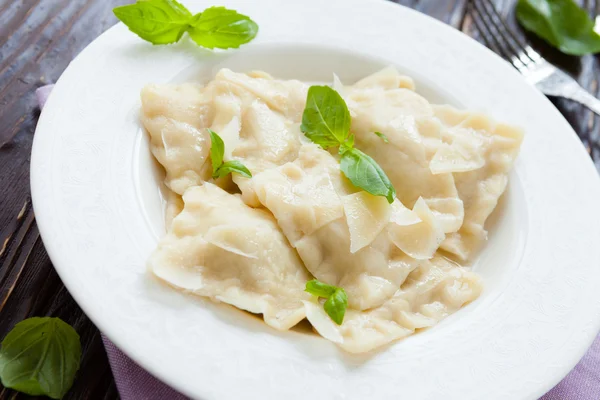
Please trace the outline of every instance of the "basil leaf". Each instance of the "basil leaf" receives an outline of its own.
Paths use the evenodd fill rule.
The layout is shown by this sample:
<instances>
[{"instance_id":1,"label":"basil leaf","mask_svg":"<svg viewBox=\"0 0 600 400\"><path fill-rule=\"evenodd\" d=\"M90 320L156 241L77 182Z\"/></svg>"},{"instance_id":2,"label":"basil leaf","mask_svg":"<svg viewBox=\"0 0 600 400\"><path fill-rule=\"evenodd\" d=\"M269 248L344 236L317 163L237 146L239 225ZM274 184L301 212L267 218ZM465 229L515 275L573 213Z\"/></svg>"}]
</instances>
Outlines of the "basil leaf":
<instances>
[{"instance_id":1,"label":"basil leaf","mask_svg":"<svg viewBox=\"0 0 600 400\"><path fill-rule=\"evenodd\" d=\"M374 132L374 134L381 138L385 143L389 143L389 141L386 135L380 132L376 132L378 131Z\"/></svg>"},{"instance_id":2,"label":"basil leaf","mask_svg":"<svg viewBox=\"0 0 600 400\"><path fill-rule=\"evenodd\" d=\"M247 16L240 14L233 10L226 9L225 7L210 7L199 14L195 15L190 23L188 32L192 39L199 45L210 49L217 48L223 49L232 48L237 48L241 45L249 42L254 39L258 32L258 25Z\"/></svg>"},{"instance_id":3,"label":"basil leaf","mask_svg":"<svg viewBox=\"0 0 600 400\"><path fill-rule=\"evenodd\" d=\"M575 1L571 0L519 0L516 9L516 17L520 24L527 30L539 36L564 53L572 55L581 55L600 52L600 35L594 31L594 22L589 16L586 11L579 7Z\"/></svg>"},{"instance_id":4,"label":"basil leaf","mask_svg":"<svg viewBox=\"0 0 600 400\"><path fill-rule=\"evenodd\" d=\"M192 14L182 5L175 0L149 0L143 1L139 0L134 4L114 8L113 12L117 18L123 22L131 31L135 33L143 39L154 44L165 44L174 43L178 41L186 30L192 18Z\"/></svg>"},{"instance_id":5,"label":"basil leaf","mask_svg":"<svg viewBox=\"0 0 600 400\"><path fill-rule=\"evenodd\" d=\"M306 106L303 113L301 131L312 141L325 149L344 143L349 133L351 121L350 113L344 100L335 90L327 86L311 86L308 91Z\"/></svg>"},{"instance_id":6,"label":"basil leaf","mask_svg":"<svg viewBox=\"0 0 600 400\"><path fill-rule=\"evenodd\" d=\"M55 399L62 398L71 387L80 364L81 350L79 336L73 328L58 318L43 317L45 318L33 317L20 322L12 329L4 339L0 351L0 376L3 386L34 396L45 395Z\"/></svg>"},{"instance_id":7,"label":"basil leaf","mask_svg":"<svg viewBox=\"0 0 600 400\"><path fill-rule=\"evenodd\" d=\"M240 162L236 160L233 160L226 162L220 166L216 172L216 178L219 178L225 176L230 173L236 173L243 176L247 178L251 178L252 176L251 172Z\"/></svg>"},{"instance_id":8,"label":"basil leaf","mask_svg":"<svg viewBox=\"0 0 600 400\"><path fill-rule=\"evenodd\" d=\"M210 129L208 129L210 136L211 140L211 144L210 153L212 165L213 173L213 178L217 178L216 177L217 172L223 163L224 149L224 143L220 136L217 133Z\"/></svg>"},{"instance_id":9,"label":"basil leaf","mask_svg":"<svg viewBox=\"0 0 600 400\"><path fill-rule=\"evenodd\" d=\"M349 180L356 186L375 196L384 196L391 205L396 195L396 192L385 172L381 168L372 158L361 151L355 148L346 149L341 147L341 155L340 168Z\"/></svg>"},{"instance_id":10,"label":"basil leaf","mask_svg":"<svg viewBox=\"0 0 600 400\"><path fill-rule=\"evenodd\" d=\"M324 309L330 317L336 324L341 325L343 321L348 302L346 293L343 288L338 288L329 298L324 304Z\"/></svg>"},{"instance_id":11,"label":"basil leaf","mask_svg":"<svg viewBox=\"0 0 600 400\"><path fill-rule=\"evenodd\" d=\"M306 283L305 291L313 295L327 299L324 304L324 310L336 324L341 325L343 321L348 302L346 293L343 288L338 287L326 284L315 279Z\"/></svg>"},{"instance_id":12,"label":"basil leaf","mask_svg":"<svg viewBox=\"0 0 600 400\"><path fill-rule=\"evenodd\" d=\"M333 294L337 288L337 287L326 284L315 279L307 282L306 285L305 291L313 295L320 297L327 298Z\"/></svg>"}]
</instances>

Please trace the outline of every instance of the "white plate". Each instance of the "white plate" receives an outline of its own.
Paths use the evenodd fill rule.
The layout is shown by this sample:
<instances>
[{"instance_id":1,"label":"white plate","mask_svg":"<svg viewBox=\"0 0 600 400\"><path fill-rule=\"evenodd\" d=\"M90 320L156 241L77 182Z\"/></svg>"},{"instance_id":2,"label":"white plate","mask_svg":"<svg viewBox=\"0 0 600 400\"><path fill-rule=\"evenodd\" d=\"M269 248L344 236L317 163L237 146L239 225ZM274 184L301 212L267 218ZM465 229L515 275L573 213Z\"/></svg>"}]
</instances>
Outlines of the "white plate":
<instances>
[{"instance_id":1,"label":"white plate","mask_svg":"<svg viewBox=\"0 0 600 400\"><path fill-rule=\"evenodd\" d=\"M131 358L161 379L191 397L209 399L368 399L534 399L550 389L576 364L600 328L600 186L598 176L575 133L551 103L494 54L457 31L419 13L383 1L345 0L259 1L225 0L219 2L251 16L260 24L259 38L239 51L211 53L186 42L172 46L150 46L118 24L98 38L74 60L58 82L40 118L35 137L31 167L32 195L39 228L50 257L69 291L94 323ZM435 327L367 356L349 356L327 341L300 329L278 334L261 321L231 307L180 294L154 281L146 272L145 261L164 231L159 184L160 176L149 155L147 139L138 122L140 88L147 83L209 78L220 65L240 71L260 68L286 79L329 80L335 70L347 84L390 63L417 79L418 90L433 101L450 103L482 111L526 129L526 138L488 244L474 268L484 277L486 286L481 298ZM199 11L207 2L186 0L192 11Z\"/></svg>"}]
</instances>

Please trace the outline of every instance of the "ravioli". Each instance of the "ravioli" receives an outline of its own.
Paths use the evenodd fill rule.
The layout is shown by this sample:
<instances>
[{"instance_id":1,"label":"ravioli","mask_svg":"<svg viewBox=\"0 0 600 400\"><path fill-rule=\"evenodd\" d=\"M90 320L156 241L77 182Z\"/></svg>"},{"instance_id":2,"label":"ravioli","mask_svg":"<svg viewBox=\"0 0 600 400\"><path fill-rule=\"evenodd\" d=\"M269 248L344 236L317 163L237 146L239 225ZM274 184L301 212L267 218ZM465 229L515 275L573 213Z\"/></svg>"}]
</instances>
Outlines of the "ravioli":
<instances>
[{"instance_id":1,"label":"ravioli","mask_svg":"<svg viewBox=\"0 0 600 400\"><path fill-rule=\"evenodd\" d=\"M350 130L356 147L373 158L390 179L398 195L390 205L385 197L376 197L356 187L342 174L337 149L325 150L308 139L300 130L309 85L296 80L279 80L263 72L238 73L222 68L208 84L148 85L142 92L142 121L150 136L152 153L165 170L167 232L148 261L151 272L175 288L262 315L266 324L278 330L288 330L306 317L318 334L352 353L368 352L431 326L478 298L484 286L477 274L455 262L472 260L487 238L485 224L507 186L509 173L517 156L523 136L519 130L486 117L445 106L435 106L415 92L415 83L391 66L346 87L336 75L332 85L346 101L352 120ZM338 326L324 310L323 301L303 291L307 282L313 279L345 290L349 302L343 323ZM208 129L215 130L224 141L224 161L238 160L252 172L251 179L236 174L213 180ZM387 141L374 133L384 133Z\"/></svg>"},{"instance_id":2,"label":"ravioli","mask_svg":"<svg viewBox=\"0 0 600 400\"><path fill-rule=\"evenodd\" d=\"M419 122L433 118L434 114L432 107L425 99L409 89L399 86L390 88L391 82L401 86L403 80L391 71L375 75L360 82L354 87L346 89L348 106L352 114L352 125L351 130L356 139L356 146L369 155L382 167L395 187L398 199L407 206L412 207L421 196L437 217L444 232L456 232L462 224L464 215L464 208L451 173L441 173L435 174L431 171L425 139L419 129ZM385 142L373 132L380 132L386 135L389 143Z\"/></svg>"},{"instance_id":3,"label":"ravioli","mask_svg":"<svg viewBox=\"0 0 600 400\"><path fill-rule=\"evenodd\" d=\"M307 145L301 148L299 158L294 162L264 172L252 178L259 201L272 212L291 244L295 247L309 272L322 282L344 288L348 294L349 303L352 308L362 310L379 306L392 296L410 272L418 266L420 259L431 258L444 236L437 222L422 199L414 210L408 210L397 200L392 208L383 197L378 198L356 189L341 173L338 161L330 154L314 145ZM424 254L422 248L428 248L431 254ZM411 257L403 249L420 257Z\"/></svg>"},{"instance_id":4,"label":"ravioli","mask_svg":"<svg viewBox=\"0 0 600 400\"><path fill-rule=\"evenodd\" d=\"M457 110L449 106L437 106L435 109L436 115L444 125L444 135L448 144L442 145L430 163L432 169L453 172L459 194L465 205L465 215L464 222L459 231L449 235L441 245L442 249L454 254L461 260L469 260L487 238L487 232L484 227L485 222L495 208L508 183L508 175L517 156L523 139L523 134L520 130L505 124L498 124L486 116Z\"/></svg>"},{"instance_id":5,"label":"ravioli","mask_svg":"<svg viewBox=\"0 0 600 400\"><path fill-rule=\"evenodd\" d=\"M482 289L481 279L467 268L461 267L442 257L437 256L429 261L420 264L408 277L405 282L388 301L379 307L366 311L347 310L343 325L336 325L327 315L320 304L313 299L310 303L305 301L307 318L319 333L350 353L361 353L370 351L396 340L413 334L416 330L430 327L479 296Z\"/></svg>"},{"instance_id":6,"label":"ravioli","mask_svg":"<svg viewBox=\"0 0 600 400\"><path fill-rule=\"evenodd\" d=\"M291 248L271 215L266 211L249 207L238 196L232 195L209 182L187 189L183 197L184 208L173 220L170 230L160 242L149 260L149 267L154 274L173 286L195 294L230 304L243 310L263 315L268 325L280 330L287 330L306 317L303 301L310 297L304 291L305 283L311 278L295 251Z\"/></svg>"}]
</instances>

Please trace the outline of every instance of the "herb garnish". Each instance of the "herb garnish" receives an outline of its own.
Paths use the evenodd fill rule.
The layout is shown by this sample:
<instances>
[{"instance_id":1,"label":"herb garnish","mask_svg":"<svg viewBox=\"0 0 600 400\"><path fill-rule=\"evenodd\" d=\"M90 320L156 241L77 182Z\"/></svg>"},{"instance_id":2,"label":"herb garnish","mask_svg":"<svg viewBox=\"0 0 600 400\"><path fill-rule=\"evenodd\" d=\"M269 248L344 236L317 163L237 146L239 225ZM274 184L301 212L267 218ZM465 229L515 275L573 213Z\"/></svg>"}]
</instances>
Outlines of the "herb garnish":
<instances>
[{"instance_id":1,"label":"herb garnish","mask_svg":"<svg viewBox=\"0 0 600 400\"><path fill-rule=\"evenodd\" d=\"M230 173L237 173L247 178L251 178L252 174L243 164L236 160L231 160L223 163L224 149L225 151L224 143L220 136L215 132L208 128L211 140L211 145L210 152L213 172L212 176L214 179L223 177Z\"/></svg>"},{"instance_id":2,"label":"herb garnish","mask_svg":"<svg viewBox=\"0 0 600 400\"><path fill-rule=\"evenodd\" d=\"M341 170L354 185L373 195L386 197L389 203L393 202L396 195L395 190L385 173L373 159L358 149L354 148L354 136L350 135L351 116L345 102L338 92L327 86L311 86L308 91L307 100L302 119L301 130L310 140L326 149L339 146Z\"/></svg>"},{"instance_id":3,"label":"herb garnish","mask_svg":"<svg viewBox=\"0 0 600 400\"><path fill-rule=\"evenodd\" d=\"M348 302L347 295L343 288L325 284L315 279L306 283L306 287L305 291L313 295L327 299L324 304L324 310L336 324L341 325L343 321Z\"/></svg>"},{"instance_id":4,"label":"herb garnish","mask_svg":"<svg viewBox=\"0 0 600 400\"><path fill-rule=\"evenodd\" d=\"M516 9L516 18L522 26L540 37L564 53L577 56L592 53L600 52L600 36L594 29L595 24L584 9L580 8L574 0L519 0Z\"/></svg>"},{"instance_id":5,"label":"herb garnish","mask_svg":"<svg viewBox=\"0 0 600 400\"><path fill-rule=\"evenodd\" d=\"M71 387L80 364L81 348L79 336L73 328L58 318L43 317L45 318L34 317L19 322L8 334L4 339L0 351L0 376L3 386L34 396L45 395L55 399L62 398Z\"/></svg>"},{"instance_id":6,"label":"herb garnish","mask_svg":"<svg viewBox=\"0 0 600 400\"><path fill-rule=\"evenodd\" d=\"M117 7L113 9L115 16L120 20L133 32L143 39L156 45L174 43L180 40L185 32L200 46L211 49L218 48L222 49L237 48L241 45L250 42L258 34L258 25L249 17L223 7L211 7L198 14L194 15L185 7L175 0L139 0L134 4Z\"/></svg>"}]
</instances>

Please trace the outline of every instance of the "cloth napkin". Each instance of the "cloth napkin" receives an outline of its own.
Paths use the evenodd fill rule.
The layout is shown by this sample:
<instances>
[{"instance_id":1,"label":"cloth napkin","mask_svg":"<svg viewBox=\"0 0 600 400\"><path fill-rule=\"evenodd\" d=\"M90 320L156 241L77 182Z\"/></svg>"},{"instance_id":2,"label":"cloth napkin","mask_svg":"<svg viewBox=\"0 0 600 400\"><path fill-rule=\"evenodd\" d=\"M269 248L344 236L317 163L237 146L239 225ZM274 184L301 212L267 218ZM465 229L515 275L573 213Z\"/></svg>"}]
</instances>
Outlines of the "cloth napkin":
<instances>
[{"instance_id":1,"label":"cloth napkin","mask_svg":"<svg viewBox=\"0 0 600 400\"><path fill-rule=\"evenodd\" d=\"M102 334L102 338L115 381L122 400L184 400L188 398L176 391L153 376L138 365L127 356ZM550 391L539 399L541 400L600 400L600 334L585 355L570 373ZM40 109L43 107L54 85L47 85L36 89L36 95Z\"/></svg>"}]
</instances>

